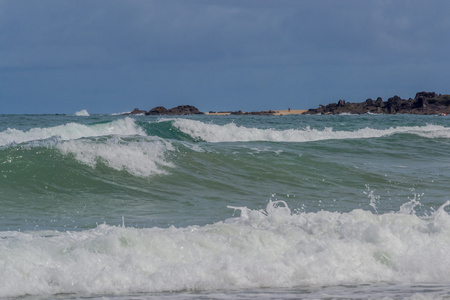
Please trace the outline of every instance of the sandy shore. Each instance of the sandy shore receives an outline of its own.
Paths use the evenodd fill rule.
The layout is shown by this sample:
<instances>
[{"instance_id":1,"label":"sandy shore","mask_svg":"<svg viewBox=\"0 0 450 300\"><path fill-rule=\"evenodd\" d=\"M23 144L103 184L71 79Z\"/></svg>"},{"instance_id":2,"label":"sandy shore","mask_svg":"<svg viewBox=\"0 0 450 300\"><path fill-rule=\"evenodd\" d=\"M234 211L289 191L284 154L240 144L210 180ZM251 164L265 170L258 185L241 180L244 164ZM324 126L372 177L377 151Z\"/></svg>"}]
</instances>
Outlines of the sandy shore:
<instances>
[{"instance_id":1,"label":"sandy shore","mask_svg":"<svg viewBox=\"0 0 450 300\"><path fill-rule=\"evenodd\" d=\"M273 115L283 115L298 114L302 114L308 110L275 110L275 114Z\"/></svg>"},{"instance_id":2,"label":"sandy shore","mask_svg":"<svg viewBox=\"0 0 450 300\"><path fill-rule=\"evenodd\" d=\"M286 115L297 114L301 114L307 111L308 110L272 110L276 113L273 113L273 115ZM216 116L223 115L229 115L232 113L228 112L218 112L216 113L204 113L207 115L218 115Z\"/></svg>"}]
</instances>

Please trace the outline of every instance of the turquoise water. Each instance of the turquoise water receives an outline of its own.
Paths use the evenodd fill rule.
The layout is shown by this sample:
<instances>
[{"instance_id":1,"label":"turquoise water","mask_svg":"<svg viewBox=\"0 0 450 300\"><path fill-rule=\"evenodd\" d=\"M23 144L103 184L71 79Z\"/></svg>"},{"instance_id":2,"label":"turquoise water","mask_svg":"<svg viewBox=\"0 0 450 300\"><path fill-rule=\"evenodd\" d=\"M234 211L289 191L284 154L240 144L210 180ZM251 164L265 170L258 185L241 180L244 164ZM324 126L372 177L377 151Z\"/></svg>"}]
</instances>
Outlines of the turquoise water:
<instances>
[{"instance_id":1,"label":"turquoise water","mask_svg":"<svg viewBox=\"0 0 450 300\"><path fill-rule=\"evenodd\" d=\"M306 298L406 298L411 297L440 298L450 296L450 218L448 214L450 167L450 122L447 117L401 115L321 116L190 116L161 118L148 116L0 115L0 297L74 298L83 297L143 298Z\"/></svg>"}]
</instances>

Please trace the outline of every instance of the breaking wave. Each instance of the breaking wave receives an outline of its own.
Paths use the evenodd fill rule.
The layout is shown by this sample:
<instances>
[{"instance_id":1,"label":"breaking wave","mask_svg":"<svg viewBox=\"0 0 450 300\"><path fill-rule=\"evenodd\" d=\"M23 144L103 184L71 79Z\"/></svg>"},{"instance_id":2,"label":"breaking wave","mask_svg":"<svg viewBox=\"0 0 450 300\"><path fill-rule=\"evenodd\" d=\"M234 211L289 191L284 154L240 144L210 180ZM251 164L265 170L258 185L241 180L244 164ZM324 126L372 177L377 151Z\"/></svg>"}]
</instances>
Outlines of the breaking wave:
<instances>
[{"instance_id":1,"label":"breaking wave","mask_svg":"<svg viewBox=\"0 0 450 300\"><path fill-rule=\"evenodd\" d=\"M428 138L450 138L450 128L439 125L413 126L410 127L406 126L393 127L386 129L378 129L366 128L353 131L334 131L333 128L326 128L322 130L307 127L303 129L294 129L282 130L268 129L250 128L230 123L224 125L208 124L196 120L182 119L178 119L173 121L174 126L183 132L190 135L195 139L200 139L209 142L237 142L260 141L283 142L305 142L336 139L355 139L384 137L396 134L413 134Z\"/></svg>"},{"instance_id":2,"label":"breaking wave","mask_svg":"<svg viewBox=\"0 0 450 300\"><path fill-rule=\"evenodd\" d=\"M57 126L45 128L33 128L27 131L9 128L6 130L0 133L0 146L6 146L10 144L19 144L32 141L48 139L54 137L60 138L62 140L69 140L90 137L94 137L110 135L145 135L144 131L138 126L136 124L134 120L130 118L126 118L108 122L107 122L90 125L86 125L77 123L69 123Z\"/></svg>"},{"instance_id":3,"label":"breaking wave","mask_svg":"<svg viewBox=\"0 0 450 300\"><path fill-rule=\"evenodd\" d=\"M101 225L94 229L77 232L42 231L38 232L1 232L0 241L0 297L10 297L66 293L87 294L120 294L146 292L231 289L273 287L325 286L345 284L369 284L385 282L428 283L447 283L450 276L450 260L448 254L450 250L450 217L445 210L449 202L443 205L428 217L418 217L409 210L396 213L377 214L359 209L346 213L322 211L315 213L299 212L293 214L284 201L270 201L265 210L253 210L242 207L230 207L241 212L239 216L209 225L180 228L131 228L125 226L126 220L122 222L122 226Z\"/></svg>"},{"instance_id":4,"label":"breaking wave","mask_svg":"<svg viewBox=\"0 0 450 300\"><path fill-rule=\"evenodd\" d=\"M131 118L125 118L116 121L85 125L77 123L72 123L46 128L33 128L27 131L8 129L0 133L0 146L9 147L16 145L26 148L41 148L56 149L64 155L74 157L78 162L95 168L100 162L116 170L124 170L133 175L144 177L159 174L166 174L165 167L173 167L173 164L165 160L165 153L175 150L170 143L163 139L157 137L147 136L143 129ZM14 155L4 161L9 164L15 163ZM34 156L35 162L39 163L39 156Z\"/></svg>"},{"instance_id":5,"label":"breaking wave","mask_svg":"<svg viewBox=\"0 0 450 300\"><path fill-rule=\"evenodd\" d=\"M82 109L84 110L78 111L74 114L76 115L74 116L90 116L90 115L86 109Z\"/></svg>"}]
</instances>

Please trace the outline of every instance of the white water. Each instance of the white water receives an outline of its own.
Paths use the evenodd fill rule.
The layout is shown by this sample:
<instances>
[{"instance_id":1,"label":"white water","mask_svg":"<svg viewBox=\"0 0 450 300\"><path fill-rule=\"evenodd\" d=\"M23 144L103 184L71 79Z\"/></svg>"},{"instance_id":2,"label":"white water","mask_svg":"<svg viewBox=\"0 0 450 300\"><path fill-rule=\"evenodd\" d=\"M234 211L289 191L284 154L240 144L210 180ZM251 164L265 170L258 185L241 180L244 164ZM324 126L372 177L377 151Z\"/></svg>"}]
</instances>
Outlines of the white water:
<instances>
[{"instance_id":1,"label":"white water","mask_svg":"<svg viewBox=\"0 0 450 300\"><path fill-rule=\"evenodd\" d=\"M298 129L281 130L250 128L241 126L231 123L224 125L207 124L200 121L185 119L176 119L173 124L183 132L190 135L195 138L199 138L208 142L237 142L260 141L287 142L304 142L335 139L349 139L374 138L392 135L402 133L416 134L424 137L433 138L450 138L450 128L445 127L438 125L414 126L409 127L407 126L393 127L386 129L378 129L366 128L353 131L335 131L331 128L326 128L322 130L312 129L308 127L302 130Z\"/></svg>"},{"instance_id":2,"label":"white water","mask_svg":"<svg viewBox=\"0 0 450 300\"><path fill-rule=\"evenodd\" d=\"M199 226L142 229L101 225L94 229L80 232L2 232L0 239L0 297L13 297L25 295L45 295L61 293L91 294L121 294L146 292L194 290L199 291L266 287L277 288L370 284L388 282L404 284L426 283L447 284L450 276L450 217L444 208L450 203L446 203L431 216L424 218L408 213L390 213L379 215L358 209L347 213L321 211L316 213L302 212L294 215L282 201L270 202L265 210L235 209L241 211L241 215L211 225Z\"/></svg>"}]
</instances>

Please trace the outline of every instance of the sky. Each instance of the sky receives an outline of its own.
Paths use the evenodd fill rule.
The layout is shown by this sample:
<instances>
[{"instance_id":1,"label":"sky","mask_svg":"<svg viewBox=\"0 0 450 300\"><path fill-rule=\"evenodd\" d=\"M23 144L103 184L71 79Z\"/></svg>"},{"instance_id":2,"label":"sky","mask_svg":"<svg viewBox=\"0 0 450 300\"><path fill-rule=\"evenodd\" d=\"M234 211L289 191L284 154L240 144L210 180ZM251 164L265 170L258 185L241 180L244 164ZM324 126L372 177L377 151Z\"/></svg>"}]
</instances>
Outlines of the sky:
<instances>
[{"instance_id":1,"label":"sky","mask_svg":"<svg viewBox=\"0 0 450 300\"><path fill-rule=\"evenodd\" d=\"M385 100L395 95L405 98L414 97L416 92L423 91L450 94L450 1L446 0L297 0L95 0L46 0L34 1L0 0L0 114L32 114L73 113L85 109L90 113L120 113L139 108L145 110L158 106L169 108L180 105L194 105L201 111L304 109L313 108L343 99L349 102L360 102L367 99L381 97Z\"/></svg>"}]
</instances>

